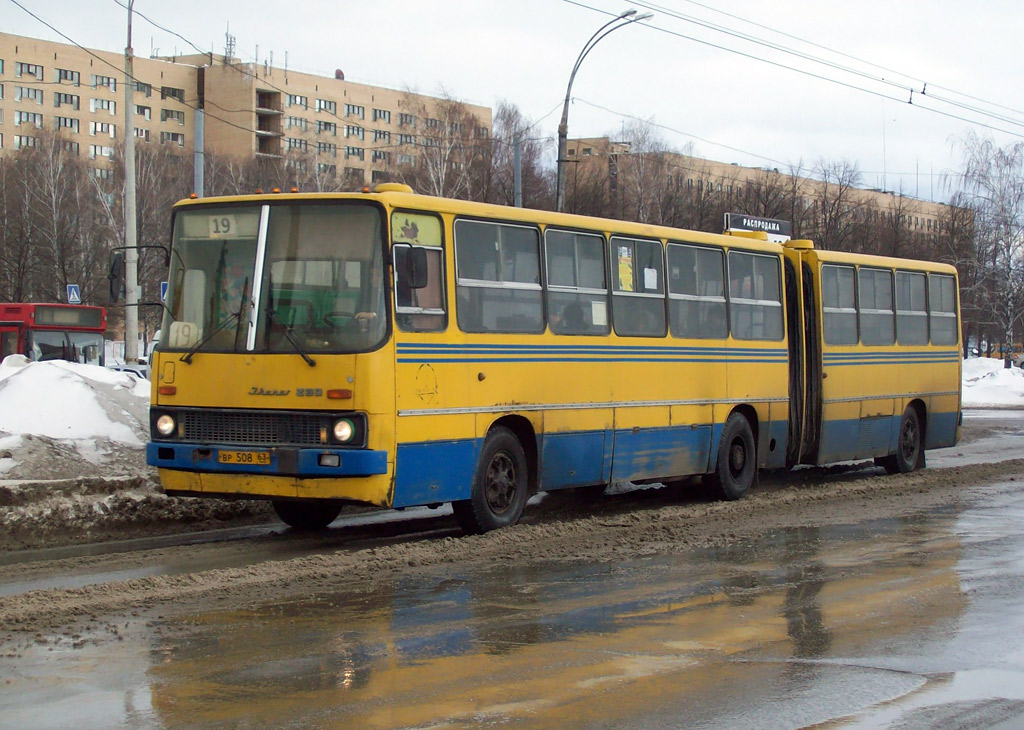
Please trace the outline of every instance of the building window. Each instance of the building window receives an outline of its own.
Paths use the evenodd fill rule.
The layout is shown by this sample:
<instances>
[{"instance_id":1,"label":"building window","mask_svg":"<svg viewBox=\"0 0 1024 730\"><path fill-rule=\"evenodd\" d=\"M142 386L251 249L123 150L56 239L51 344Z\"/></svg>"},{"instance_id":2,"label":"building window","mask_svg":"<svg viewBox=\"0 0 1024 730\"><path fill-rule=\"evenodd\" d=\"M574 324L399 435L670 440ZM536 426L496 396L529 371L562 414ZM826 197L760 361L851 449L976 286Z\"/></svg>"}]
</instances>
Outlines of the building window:
<instances>
[{"instance_id":1,"label":"building window","mask_svg":"<svg viewBox=\"0 0 1024 730\"><path fill-rule=\"evenodd\" d=\"M140 105L136 105L136 115L141 116L148 121L150 121L152 117L152 111L151 107L147 106Z\"/></svg>"},{"instance_id":2,"label":"building window","mask_svg":"<svg viewBox=\"0 0 1024 730\"><path fill-rule=\"evenodd\" d=\"M15 101L33 101L40 105L43 105L43 90L38 88L32 88L16 86L15 89Z\"/></svg>"},{"instance_id":3,"label":"building window","mask_svg":"<svg viewBox=\"0 0 1024 730\"><path fill-rule=\"evenodd\" d=\"M161 144L170 142L176 144L180 147L184 147L185 135L182 133L167 132L161 131Z\"/></svg>"},{"instance_id":4,"label":"building window","mask_svg":"<svg viewBox=\"0 0 1024 730\"><path fill-rule=\"evenodd\" d=\"M137 127L133 129L135 137L147 142L150 141L150 130L142 128Z\"/></svg>"},{"instance_id":5,"label":"building window","mask_svg":"<svg viewBox=\"0 0 1024 730\"><path fill-rule=\"evenodd\" d=\"M386 123L391 123L391 111L381 109L373 108L373 121L382 121Z\"/></svg>"},{"instance_id":6,"label":"building window","mask_svg":"<svg viewBox=\"0 0 1024 730\"><path fill-rule=\"evenodd\" d=\"M317 142L317 153L323 155L335 157L337 152L337 145L333 143L321 142Z\"/></svg>"},{"instance_id":7,"label":"building window","mask_svg":"<svg viewBox=\"0 0 1024 730\"><path fill-rule=\"evenodd\" d=\"M346 146L345 151L345 158L350 159L354 158L362 161L365 159L364 154L364 149L360 147Z\"/></svg>"},{"instance_id":8,"label":"building window","mask_svg":"<svg viewBox=\"0 0 1024 730\"><path fill-rule=\"evenodd\" d=\"M390 180L389 173L384 170L371 170L371 182L374 183L388 182Z\"/></svg>"},{"instance_id":9,"label":"building window","mask_svg":"<svg viewBox=\"0 0 1024 730\"><path fill-rule=\"evenodd\" d=\"M77 134L80 132L80 122L77 118L57 116L55 119L55 127L57 130L64 129L68 129Z\"/></svg>"},{"instance_id":10,"label":"building window","mask_svg":"<svg viewBox=\"0 0 1024 730\"><path fill-rule=\"evenodd\" d=\"M15 62L15 77L29 76L33 76L39 81L44 81L44 68L42 65L32 64L21 62Z\"/></svg>"},{"instance_id":11,"label":"building window","mask_svg":"<svg viewBox=\"0 0 1024 730\"><path fill-rule=\"evenodd\" d=\"M109 158L113 157L114 152L114 148L110 146L94 145L90 145L89 152L89 159L95 159L98 157L105 157Z\"/></svg>"},{"instance_id":12,"label":"building window","mask_svg":"<svg viewBox=\"0 0 1024 730\"><path fill-rule=\"evenodd\" d=\"M416 128L416 119L414 115L405 113L399 113L399 126L404 127Z\"/></svg>"},{"instance_id":13,"label":"building window","mask_svg":"<svg viewBox=\"0 0 1024 730\"><path fill-rule=\"evenodd\" d=\"M365 119L365 109L363 106L351 104L345 104L345 117L354 116L360 119Z\"/></svg>"},{"instance_id":14,"label":"building window","mask_svg":"<svg viewBox=\"0 0 1024 730\"><path fill-rule=\"evenodd\" d=\"M398 154L397 161L399 165L407 165L411 166L416 164L416 158L414 155L404 154Z\"/></svg>"},{"instance_id":15,"label":"building window","mask_svg":"<svg viewBox=\"0 0 1024 730\"><path fill-rule=\"evenodd\" d=\"M384 130L373 130L373 141L377 142L382 141L390 143L391 139L391 132Z\"/></svg>"},{"instance_id":16,"label":"building window","mask_svg":"<svg viewBox=\"0 0 1024 730\"><path fill-rule=\"evenodd\" d=\"M308 99L306 96L294 94L289 94L287 98L287 107L298 106L304 109L308 109Z\"/></svg>"},{"instance_id":17,"label":"building window","mask_svg":"<svg viewBox=\"0 0 1024 730\"><path fill-rule=\"evenodd\" d=\"M346 134L345 136L350 138L353 137L363 140L365 139L365 131L362 127L355 125L346 125Z\"/></svg>"},{"instance_id":18,"label":"building window","mask_svg":"<svg viewBox=\"0 0 1024 730\"><path fill-rule=\"evenodd\" d=\"M308 151L309 147L309 144L307 140L299 138L289 137L287 140L287 146L288 150Z\"/></svg>"},{"instance_id":19,"label":"building window","mask_svg":"<svg viewBox=\"0 0 1024 730\"><path fill-rule=\"evenodd\" d=\"M337 104L335 101L331 101L317 98L316 103L316 111L323 111L335 115L337 114Z\"/></svg>"},{"instance_id":20,"label":"building window","mask_svg":"<svg viewBox=\"0 0 1024 730\"><path fill-rule=\"evenodd\" d=\"M116 115L116 103L114 100L104 99L90 99L90 111L94 112L103 111L108 111L111 116Z\"/></svg>"},{"instance_id":21,"label":"building window","mask_svg":"<svg viewBox=\"0 0 1024 730\"><path fill-rule=\"evenodd\" d=\"M386 164L390 163L390 152L385 151L381 150L374 150L372 154L372 158L374 162L382 162Z\"/></svg>"},{"instance_id":22,"label":"building window","mask_svg":"<svg viewBox=\"0 0 1024 730\"><path fill-rule=\"evenodd\" d=\"M35 137L23 135L16 135L14 138L14 149L17 150L36 147L37 143L37 139Z\"/></svg>"},{"instance_id":23,"label":"building window","mask_svg":"<svg viewBox=\"0 0 1024 730\"><path fill-rule=\"evenodd\" d=\"M183 103L185 102L184 90L179 88L165 86L161 86L161 100L171 98Z\"/></svg>"},{"instance_id":24,"label":"building window","mask_svg":"<svg viewBox=\"0 0 1024 730\"><path fill-rule=\"evenodd\" d=\"M477 127L476 132L476 136L481 139L485 139L489 138L489 134L490 130L485 127Z\"/></svg>"},{"instance_id":25,"label":"building window","mask_svg":"<svg viewBox=\"0 0 1024 730\"><path fill-rule=\"evenodd\" d=\"M109 168L92 168L92 173L95 178L103 180L113 180L113 170Z\"/></svg>"},{"instance_id":26,"label":"building window","mask_svg":"<svg viewBox=\"0 0 1024 730\"><path fill-rule=\"evenodd\" d=\"M432 118L427 118L425 123L426 129L437 130L441 129L441 124L440 120Z\"/></svg>"},{"instance_id":27,"label":"building window","mask_svg":"<svg viewBox=\"0 0 1024 730\"><path fill-rule=\"evenodd\" d=\"M332 177L336 176L337 172L337 166L333 164L325 163L317 163L317 170L318 174Z\"/></svg>"},{"instance_id":28,"label":"building window","mask_svg":"<svg viewBox=\"0 0 1024 730\"><path fill-rule=\"evenodd\" d=\"M15 126L31 125L41 129L43 119L42 114L33 112L15 111Z\"/></svg>"},{"instance_id":29,"label":"building window","mask_svg":"<svg viewBox=\"0 0 1024 730\"><path fill-rule=\"evenodd\" d=\"M76 111L80 109L80 97L77 95L59 92L54 92L54 108L60 108L63 106L69 106Z\"/></svg>"},{"instance_id":30,"label":"building window","mask_svg":"<svg viewBox=\"0 0 1024 730\"><path fill-rule=\"evenodd\" d=\"M57 79L58 83L62 83L66 82L76 86L80 86L80 72L66 69L61 69L57 68Z\"/></svg>"},{"instance_id":31,"label":"building window","mask_svg":"<svg viewBox=\"0 0 1024 730\"><path fill-rule=\"evenodd\" d=\"M409 134L398 134L398 143L401 145L413 145L416 143L416 139L415 135Z\"/></svg>"},{"instance_id":32,"label":"building window","mask_svg":"<svg viewBox=\"0 0 1024 730\"><path fill-rule=\"evenodd\" d=\"M304 132L308 130L308 123L306 119L293 116L288 116L286 119L286 128L296 128L300 129Z\"/></svg>"},{"instance_id":33,"label":"building window","mask_svg":"<svg viewBox=\"0 0 1024 730\"><path fill-rule=\"evenodd\" d=\"M111 139L115 138L116 132L116 127L113 123L97 122L90 122L90 135L94 136L99 135L109 136Z\"/></svg>"},{"instance_id":34,"label":"building window","mask_svg":"<svg viewBox=\"0 0 1024 730\"><path fill-rule=\"evenodd\" d=\"M185 115L184 111L178 110L161 109L161 122L174 121L183 126L185 122Z\"/></svg>"},{"instance_id":35,"label":"building window","mask_svg":"<svg viewBox=\"0 0 1024 730\"><path fill-rule=\"evenodd\" d=\"M78 142L66 140L61 140L61 148L65 151L77 157L80 152L80 146Z\"/></svg>"},{"instance_id":36,"label":"building window","mask_svg":"<svg viewBox=\"0 0 1024 730\"><path fill-rule=\"evenodd\" d=\"M337 130L337 123L331 122L317 121L317 128L316 130L317 134L329 134L332 136L336 136Z\"/></svg>"},{"instance_id":37,"label":"building window","mask_svg":"<svg viewBox=\"0 0 1024 730\"><path fill-rule=\"evenodd\" d=\"M117 81L115 77L93 74L91 77L91 84L93 88L99 88L103 87L107 88L111 91L116 91Z\"/></svg>"},{"instance_id":38,"label":"building window","mask_svg":"<svg viewBox=\"0 0 1024 730\"><path fill-rule=\"evenodd\" d=\"M140 81L136 81L135 84L136 88L136 92L142 94L148 98L152 95L152 84L144 83Z\"/></svg>"}]
</instances>

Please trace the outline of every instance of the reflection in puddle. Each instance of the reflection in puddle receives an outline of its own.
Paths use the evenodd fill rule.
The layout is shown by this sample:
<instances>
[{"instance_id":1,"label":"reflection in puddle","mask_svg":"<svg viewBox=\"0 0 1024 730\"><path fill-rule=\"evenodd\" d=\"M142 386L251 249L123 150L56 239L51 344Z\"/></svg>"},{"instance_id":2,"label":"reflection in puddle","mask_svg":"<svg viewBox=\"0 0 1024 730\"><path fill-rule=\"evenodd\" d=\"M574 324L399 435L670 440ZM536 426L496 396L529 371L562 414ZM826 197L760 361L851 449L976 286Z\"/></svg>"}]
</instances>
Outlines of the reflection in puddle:
<instances>
[{"instance_id":1,"label":"reflection in puddle","mask_svg":"<svg viewBox=\"0 0 1024 730\"><path fill-rule=\"evenodd\" d=\"M195 616L152 647L149 675L156 719L168 727L217 727L257 718L260 725L293 724L333 727L404 727L502 719L539 727L570 727L622 723L647 715L663 704L685 704L695 725L702 711L721 718L733 693L751 694L751 674L760 675L753 691L766 693L765 702L806 693L839 671L827 664L828 657L951 624L964 609L954 565L958 548L947 530L952 516L935 514L911 519L882 520L853 527L793 528L756 542L615 564L564 563L524 566L496 566L460 575L407 574L370 593L329 594L246 612L216 612ZM889 678L878 687L903 686Z\"/></svg>"}]
</instances>

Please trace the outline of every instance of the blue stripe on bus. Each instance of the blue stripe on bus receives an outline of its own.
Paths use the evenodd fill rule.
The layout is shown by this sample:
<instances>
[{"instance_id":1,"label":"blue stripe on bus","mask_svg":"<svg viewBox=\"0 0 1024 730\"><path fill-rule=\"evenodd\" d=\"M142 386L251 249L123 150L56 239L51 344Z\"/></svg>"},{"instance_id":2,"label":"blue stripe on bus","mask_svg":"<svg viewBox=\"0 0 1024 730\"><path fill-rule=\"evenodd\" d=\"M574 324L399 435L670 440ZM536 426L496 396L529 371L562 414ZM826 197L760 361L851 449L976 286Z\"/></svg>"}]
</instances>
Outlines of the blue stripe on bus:
<instances>
[{"instance_id":1,"label":"blue stripe on bus","mask_svg":"<svg viewBox=\"0 0 1024 730\"><path fill-rule=\"evenodd\" d=\"M817 462L821 464L857 459L863 459L895 453L898 445L899 429L902 418L901 414L876 418L827 420L823 422ZM928 449L955 445L958 416L957 412L932 412L927 415L924 447Z\"/></svg>"},{"instance_id":2,"label":"blue stripe on bus","mask_svg":"<svg viewBox=\"0 0 1024 730\"><path fill-rule=\"evenodd\" d=\"M431 353L454 352L462 354L467 353L545 353L562 354L597 353L636 354L640 353L695 354L735 354L742 355L751 354L784 355L788 352L785 348L736 347L702 347L698 346L684 347L605 345L544 345L433 343L421 344L397 343L397 351L405 353Z\"/></svg>"},{"instance_id":3,"label":"blue stripe on bus","mask_svg":"<svg viewBox=\"0 0 1024 730\"><path fill-rule=\"evenodd\" d=\"M474 363L524 363L528 362L547 363L605 363L622 362L624 358L606 357L482 357L398 357L396 362L402 364ZM720 363L725 364L732 361L721 358L680 358L658 357L629 357L628 362L663 363ZM786 364L787 360L783 358L776 359L750 356L742 359L742 363Z\"/></svg>"}]
</instances>

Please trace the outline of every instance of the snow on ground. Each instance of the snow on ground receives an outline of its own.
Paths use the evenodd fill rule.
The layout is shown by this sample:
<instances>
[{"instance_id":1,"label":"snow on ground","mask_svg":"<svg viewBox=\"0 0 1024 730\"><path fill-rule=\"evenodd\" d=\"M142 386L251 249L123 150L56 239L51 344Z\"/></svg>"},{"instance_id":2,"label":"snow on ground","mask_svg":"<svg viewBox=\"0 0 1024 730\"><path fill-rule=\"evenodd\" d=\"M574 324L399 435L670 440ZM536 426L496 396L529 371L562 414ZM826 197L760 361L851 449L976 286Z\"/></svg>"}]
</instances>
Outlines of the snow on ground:
<instances>
[{"instance_id":1,"label":"snow on ground","mask_svg":"<svg viewBox=\"0 0 1024 730\"><path fill-rule=\"evenodd\" d=\"M1024 369L1017 367L1005 368L1003 360L987 358L971 358L964 361L963 368L962 400L965 407L974 407L1011 406L1024 407Z\"/></svg>"}]
</instances>

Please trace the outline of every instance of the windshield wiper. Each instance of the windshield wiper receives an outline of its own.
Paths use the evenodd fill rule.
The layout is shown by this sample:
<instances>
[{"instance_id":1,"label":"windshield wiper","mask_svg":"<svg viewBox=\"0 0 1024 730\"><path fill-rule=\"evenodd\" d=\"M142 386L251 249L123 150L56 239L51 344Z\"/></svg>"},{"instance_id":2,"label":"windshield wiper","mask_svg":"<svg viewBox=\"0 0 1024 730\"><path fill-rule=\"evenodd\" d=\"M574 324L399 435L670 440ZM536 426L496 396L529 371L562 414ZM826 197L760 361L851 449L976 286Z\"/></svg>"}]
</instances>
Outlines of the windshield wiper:
<instances>
[{"instance_id":1,"label":"windshield wiper","mask_svg":"<svg viewBox=\"0 0 1024 730\"><path fill-rule=\"evenodd\" d=\"M224 330L233 322L241 323L241 317L248 299L248 292L249 280L247 276L243 285L241 301L238 311L230 314L230 316L209 332L206 336L202 338L179 359L187 364L191 364L192 359L202 346L212 339L215 335ZM235 349L237 349L237 340L238 330L236 326Z\"/></svg>"},{"instance_id":2,"label":"windshield wiper","mask_svg":"<svg viewBox=\"0 0 1024 730\"><path fill-rule=\"evenodd\" d=\"M267 312L270 319L279 323L282 325L282 333L287 340L293 347L296 351L310 367L316 367L316 361L306 353L300 345L296 341L291 334L292 327L286 324L278 318L276 311L268 302L267 307Z\"/></svg>"}]
</instances>

